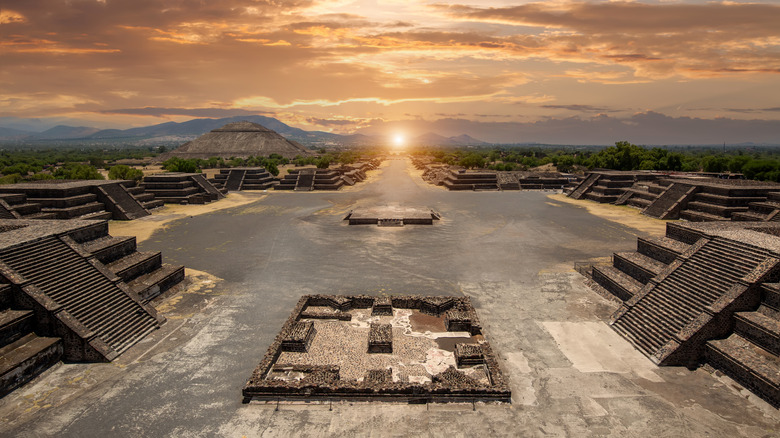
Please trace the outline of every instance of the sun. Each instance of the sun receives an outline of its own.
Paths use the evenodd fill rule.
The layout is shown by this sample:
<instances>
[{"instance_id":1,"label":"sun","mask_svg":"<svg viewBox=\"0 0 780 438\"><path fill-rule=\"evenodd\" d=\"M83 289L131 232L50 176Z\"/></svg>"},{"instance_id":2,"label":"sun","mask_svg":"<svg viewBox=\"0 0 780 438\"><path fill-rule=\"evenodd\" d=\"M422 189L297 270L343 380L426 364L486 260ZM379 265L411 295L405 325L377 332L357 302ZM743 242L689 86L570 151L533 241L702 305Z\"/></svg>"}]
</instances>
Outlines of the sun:
<instances>
[{"instance_id":1,"label":"sun","mask_svg":"<svg viewBox=\"0 0 780 438\"><path fill-rule=\"evenodd\" d=\"M401 148L405 145L406 141L404 135L400 134L396 134L393 139L393 143L396 149L397 148Z\"/></svg>"}]
</instances>

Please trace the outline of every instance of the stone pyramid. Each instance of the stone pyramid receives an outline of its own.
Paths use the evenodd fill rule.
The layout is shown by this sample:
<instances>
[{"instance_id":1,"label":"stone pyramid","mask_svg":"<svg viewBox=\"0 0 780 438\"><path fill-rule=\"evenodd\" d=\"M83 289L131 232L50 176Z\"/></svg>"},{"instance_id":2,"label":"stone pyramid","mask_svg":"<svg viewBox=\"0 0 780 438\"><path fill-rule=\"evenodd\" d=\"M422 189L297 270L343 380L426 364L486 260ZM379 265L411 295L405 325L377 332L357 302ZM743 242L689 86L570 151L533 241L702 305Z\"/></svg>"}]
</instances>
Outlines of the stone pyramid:
<instances>
[{"instance_id":1,"label":"stone pyramid","mask_svg":"<svg viewBox=\"0 0 780 438\"><path fill-rule=\"evenodd\" d=\"M313 154L300 144L286 139L276 132L256 123L241 121L224 125L207 133L192 141L188 142L166 155L165 159L172 157L207 159L211 157L222 157L226 159L232 157L247 158L251 156L268 156L272 154L278 154L287 158L293 158L298 155L304 156Z\"/></svg>"}]
</instances>

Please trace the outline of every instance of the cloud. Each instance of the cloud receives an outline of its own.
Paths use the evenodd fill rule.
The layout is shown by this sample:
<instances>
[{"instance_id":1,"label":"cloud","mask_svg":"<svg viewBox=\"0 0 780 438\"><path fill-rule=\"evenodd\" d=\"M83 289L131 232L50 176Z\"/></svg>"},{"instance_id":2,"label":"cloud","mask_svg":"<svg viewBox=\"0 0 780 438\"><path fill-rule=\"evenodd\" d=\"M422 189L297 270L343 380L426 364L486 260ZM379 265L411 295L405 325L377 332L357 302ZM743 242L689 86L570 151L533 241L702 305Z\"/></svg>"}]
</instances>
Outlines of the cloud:
<instances>
[{"instance_id":1,"label":"cloud","mask_svg":"<svg viewBox=\"0 0 780 438\"><path fill-rule=\"evenodd\" d=\"M664 77L674 75L695 76L734 73L780 73L780 54L777 49L780 44L780 5L729 3L683 4L676 3L656 4L617 1L603 3L580 2L564 3L535 2L512 7L478 8L460 5L438 5L437 9L461 20L535 27L542 31L529 39L549 58L606 64L613 63L631 66L639 77Z\"/></svg>"},{"instance_id":2,"label":"cloud","mask_svg":"<svg viewBox=\"0 0 780 438\"><path fill-rule=\"evenodd\" d=\"M261 111L253 111L235 108L170 108L147 107L143 108L137 108L115 109L97 111L102 114L125 115L134 115L158 117L175 116L186 116L216 118L228 117L242 115L267 115L273 113Z\"/></svg>"},{"instance_id":3,"label":"cloud","mask_svg":"<svg viewBox=\"0 0 780 438\"><path fill-rule=\"evenodd\" d=\"M311 124L325 126L338 126L355 125L356 121L345 119L326 119L310 117L311 118L307 118L307 122Z\"/></svg>"},{"instance_id":4,"label":"cloud","mask_svg":"<svg viewBox=\"0 0 780 438\"><path fill-rule=\"evenodd\" d=\"M617 110L606 107L595 106L591 105L578 104L562 105L549 105L541 105L542 108L551 109L563 109L572 111L585 112L595 112L599 113L614 112L620 112L620 110Z\"/></svg>"}]
</instances>

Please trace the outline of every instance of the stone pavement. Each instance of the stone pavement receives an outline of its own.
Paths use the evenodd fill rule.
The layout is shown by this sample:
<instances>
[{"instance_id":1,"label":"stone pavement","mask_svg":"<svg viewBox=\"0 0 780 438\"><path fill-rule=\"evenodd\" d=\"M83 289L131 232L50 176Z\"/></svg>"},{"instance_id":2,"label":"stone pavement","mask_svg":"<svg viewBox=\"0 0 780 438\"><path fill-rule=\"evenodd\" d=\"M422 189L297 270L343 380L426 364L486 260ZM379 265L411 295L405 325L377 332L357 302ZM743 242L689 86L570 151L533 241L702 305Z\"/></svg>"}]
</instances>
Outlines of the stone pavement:
<instances>
[{"instance_id":1,"label":"stone pavement","mask_svg":"<svg viewBox=\"0 0 780 438\"><path fill-rule=\"evenodd\" d=\"M0 400L0 434L19 436L392 436L724 436L770 436L778 433L779 413L727 379L699 370L672 367L658 368L603 323L617 306L591 291L572 268L574 262L634 249L639 231L593 216L578 206L549 199L544 192L445 192L406 172L412 167L407 160L392 160L380 168L381 176L350 192L272 193L251 204L173 221L139 246L143 251L163 251L169 261L214 275L192 292L172 296L158 306L169 322L160 330L110 364L64 364L49 371L24 388ZM405 405L380 403L288 404L241 404L241 389L301 295L316 294L433 294L471 297L513 393L513 405L468 404ZM351 227L341 220L350 209L393 203L424 206L441 213L442 220L432 227Z\"/></svg>"}]
</instances>

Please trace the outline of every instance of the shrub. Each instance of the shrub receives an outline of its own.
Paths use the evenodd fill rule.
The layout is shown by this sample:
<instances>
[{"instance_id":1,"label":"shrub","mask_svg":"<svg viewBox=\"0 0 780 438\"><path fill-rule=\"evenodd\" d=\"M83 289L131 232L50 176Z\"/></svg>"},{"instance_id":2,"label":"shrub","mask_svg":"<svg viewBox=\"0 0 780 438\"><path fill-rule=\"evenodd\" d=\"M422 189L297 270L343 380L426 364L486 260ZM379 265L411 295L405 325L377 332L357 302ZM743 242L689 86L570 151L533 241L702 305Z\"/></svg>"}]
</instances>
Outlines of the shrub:
<instances>
[{"instance_id":1,"label":"shrub","mask_svg":"<svg viewBox=\"0 0 780 438\"><path fill-rule=\"evenodd\" d=\"M114 180L131 180L140 181L143 177L143 173L141 170L130 167L126 165L117 165L109 168L109 179Z\"/></svg>"}]
</instances>

